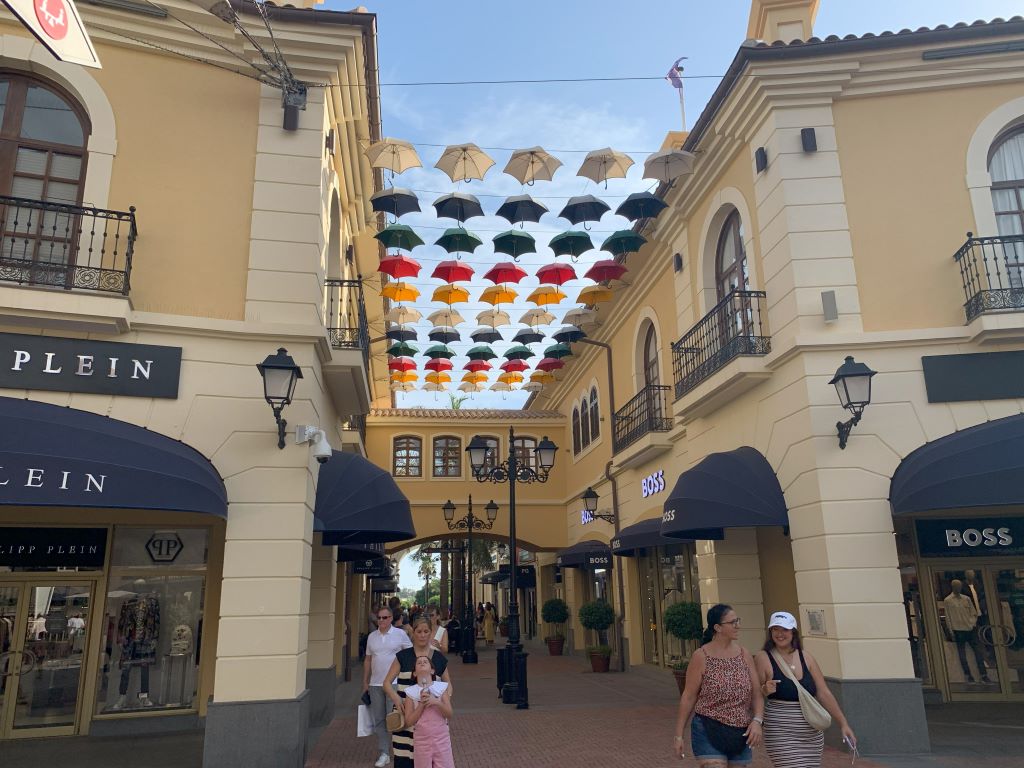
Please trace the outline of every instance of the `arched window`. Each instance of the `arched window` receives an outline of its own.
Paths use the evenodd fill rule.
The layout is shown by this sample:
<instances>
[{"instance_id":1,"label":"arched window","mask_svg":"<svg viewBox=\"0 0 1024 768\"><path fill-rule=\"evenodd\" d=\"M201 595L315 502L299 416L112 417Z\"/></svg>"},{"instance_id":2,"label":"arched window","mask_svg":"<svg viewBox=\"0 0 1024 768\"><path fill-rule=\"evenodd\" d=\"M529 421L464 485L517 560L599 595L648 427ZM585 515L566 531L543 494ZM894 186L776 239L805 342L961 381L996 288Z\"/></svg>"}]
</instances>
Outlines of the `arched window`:
<instances>
[{"instance_id":1,"label":"arched window","mask_svg":"<svg viewBox=\"0 0 1024 768\"><path fill-rule=\"evenodd\" d=\"M581 448L586 448L591 443L589 408L587 399L585 396L580 403L580 421L581 443Z\"/></svg>"},{"instance_id":2,"label":"arched window","mask_svg":"<svg viewBox=\"0 0 1024 768\"><path fill-rule=\"evenodd\" d=\"M592 440L597 440L600 435L600 415L598 401L598 392L596 387L592 387L590 394L590 431Z\"/></svg>"},{"instance_id":3,"label":"arched window","mask_svg":"<svg viewBox=\"0 0 1024 768\"><path fill-rule=\"evenodd\" d=\"M456 437L445 436L433 438L433 477L461 477L461 461L462 457L461 440Z\"/></svg>"},{"instance_id":4,"label":"arched window","mask_svg":"<svg viewBox=\"0 0 1024 768\"><path fill-rule=\"evenodd\" d=\"M994 147L989 162L989 170L992 180L992 195L997 223L997 231L1000 236L1020 235L1024 234L1024 128L1018 128L998 139Z\"/></svg>"},{"instance_id":5,"label":"arched window","mask_svg":"<svg viewBox=\"0 0 1024 768\"><path fill-rule=\"evenodd\" d=\"M528 467L535 471L539 470L536 453L537 441L534 437L517 437L513 444L513 448L518 464L524 467Z\"/></svg>"},{"instance_id":6,"label":"arched window","mask_svg":"<svg viewBox=\"0 0 1024 768\"><path fill-rule=\"evenodd\" d=\"M393 444L393 477L422 477L422 441L419 437L407 436L395 437Z\"/></svg>"},{"instance_id":7,"label":"arched window","mask_svg":"<svg viewBox=\"0 0 1024 768\"><path fill-rule=\"evenodd\" d=\"M657 339L657 335L653 324L648 326L643 345L643 377L645 386L660 385L660 374L658 358Z\"/></svg>"},{"instance_id":8,"label":"arched window","mask_svg":"<svg viewBox=\"0 0 1024 768\"><path fill-rule=\"evenodd\" d=\"M722 299L735 290L746 290L749 282L748 266L743 243L743 228L739 212L734 210L727 218L720 235L716 253L716 283L718 300Z\"/></svg>"},{"instance_id":9,"label":"arched window","mask_svg":"<svg viewBox=\"0 0 1024 768\"><path fill-rule=\"evenodd\" d=\"M573 451L574 455L579 453L581 449L580 416L579 409L574 407L572 417L572 435Z\"/></svg>"}]
</instances>

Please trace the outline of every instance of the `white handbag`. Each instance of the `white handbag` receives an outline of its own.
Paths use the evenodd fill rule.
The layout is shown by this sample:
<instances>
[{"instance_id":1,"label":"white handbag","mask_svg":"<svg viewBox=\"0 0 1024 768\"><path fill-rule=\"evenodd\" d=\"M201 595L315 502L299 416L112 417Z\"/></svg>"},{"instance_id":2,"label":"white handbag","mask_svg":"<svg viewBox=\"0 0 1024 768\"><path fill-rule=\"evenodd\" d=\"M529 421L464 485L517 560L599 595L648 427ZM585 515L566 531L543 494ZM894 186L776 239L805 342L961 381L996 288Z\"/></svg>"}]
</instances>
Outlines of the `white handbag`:
<instances>
[{"instance_id":1,"label":"white handbag","mask_svg":"<svg viewBox=\"0 0 1024 768\"><path fill-rule=\"evenodd\" d=\"M791 668L776 650L772 650L772 654L779 668L796 685L802 714L807 723L817 731L826 731L831 725L831 716L821 703L805 688L796 677Z\"/></svg>"}]
</instances>

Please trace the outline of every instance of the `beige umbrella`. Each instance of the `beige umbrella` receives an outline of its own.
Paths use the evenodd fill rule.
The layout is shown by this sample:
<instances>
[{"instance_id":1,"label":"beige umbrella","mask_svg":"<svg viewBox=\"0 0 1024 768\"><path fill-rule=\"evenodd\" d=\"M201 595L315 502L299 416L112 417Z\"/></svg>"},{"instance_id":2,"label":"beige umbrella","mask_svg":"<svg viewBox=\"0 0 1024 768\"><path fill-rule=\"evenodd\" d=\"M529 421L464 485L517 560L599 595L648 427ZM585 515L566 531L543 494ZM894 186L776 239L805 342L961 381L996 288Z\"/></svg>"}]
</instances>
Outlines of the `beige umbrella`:
<instances>
[{"instance_id":1,"label":"beige umbrella","mask_svg":"<svg viewBox=\"0 0 1024 768\"><path fill-rule=\"evenodd\" d=\"M410 382L391 382L391 390L398 392L410 392L416 390L416 385Z\"/></svg>"},{"instance_id":2,"label":"beige umbrella","mask_svg":"<svg viewBox=\"0 0 1024 768\"><path fill-rule=\"evenodd\" d=\"M534 392L542 390L544 388L544 384L539 381L531 381L524 384L521 388L523 391L527 391Z\"/></svg>"},{"instance_id":3,"label":"beige umbrella","mask_svg":"<svg viewBox=\"0 0 1024 768\"><path fill-rule=\"evenodd\" d=\"M692 173L697 157L692 153L679 149L672 149L651 154L644 162L644 179L654 179L668 183L680 176Z\"/></svg>"},{"instance_id":4,"label":"beige umbrella","mask_svg":"<svg viewBox=\"0 0 1024 768\"><path fill-rule=\"evenodd\" d=\"M402 140L390 138L385 138L369 146L365 153L370 161L372 167L390 170L394 173L401 173L411 168L422 166L419 156L411 143Z\"/></svg>"},{"instance_id":5,"label":"beige umbrella","mask_svg":"<svg viewBox=\"0 0 1024 768\"><path fill-rule=\"evenodd\" d=\"M574 325L581 328L585 326L597 323L597 312L591 309L579 308L568 311L563 318L563 323Z\"/></svg>"},{"instance_id":6,"label":"beige umbrella","mask_svg":"<svg viewBox=\"0 0 1024 768\"><path fill-rule=\"evenodd\" d=\"M555 316L546 310L538 307L529 310L524 313L520 319L519 322L531 327L535 327L541 325L547 325L555 322Z\"/></svg>"},{"instance_id":7,"label":"beige umbrella","mask_svg":"<svg viewBox=\"0 0 1024 768\"><path fill-rule=\"evenodd\" d=\"M504 169L505 172L524 184L532 184L535 180L550 181L562 162L539 146L514 151Z\"/></svg>"},{"instance_id":8,"label":"beige umbrella","mask_svg":"<svg viewBox=\"0 0 1024 768\"><path fill-rule=\"evenodd\" d=\"M446 384L442 382L428 382L421 388L425 391L443 392L446 391Z\"/></svg>"},{"instance_id":9,"label":"beige umbrella","mask_svg":"<svg viewBox=\"0 0 1024 768\"><path fill-rule=\"evenodd\" d=\"M576 175L585 177L597 182L601 182L611 178L625 178L629 167L635 163L628 155L609 148L605 148L589 152Z\"/></svg>"},{"instance_id":10,"label":"beige umbrella","mask_svg":"<svg viewBox=\"0 0 1024 768\"><path fill-rule=\"evenodd\" d=\"M493 328L503 325L511 325L510 316L506 312L496 309L491 309L480 312L477 316L477 322L481 325L489 326Z\"/></svg>"},{"instance_id":11,"label":"beige umbrella","mask_svg":"<svg viewBox=\"0 0 1024 768\"><path fill-rule=\"evenodd\" d=\"M428 315L427 320L435 326L446 326L453 327L466 321L458 311L449 308L438 310Z\"/></svg>"},{"instance_id":12,"label":"beige umbrella","mask_svg":"<svg viewBox=\"0 0 1024 768\"><path fill-rule=\"evenodd\" d=\"M472 393L480 392L484 390L486 386L486 384L482 382L478 383L465 382L459 385L458 390L460 391Z\"/></svg>"},{"instance_id":13,"label":"beige umbrella","mask_svg":"<svg viewBox=\"0 0 1024 768\"><path fill-rule=\"evenodd\" d=\"M421 313L414 308L402 306L397 306L388 311L385 316L385 320L401 325L417 322L422 318Z\"/></svg>"},{"instance_id":14,"label":"beige umbrella","mask_svg":"<svg viewBox=\"0 0 1024 768\"><path fill-rule=\"evenodd\" d=\"M482 180L487 172L495 163L488 155L475 144L467 143L468 144L451 145L446 147L435 167L443 171L455 182L473 179Z\"/></svg>"}]
</instances>

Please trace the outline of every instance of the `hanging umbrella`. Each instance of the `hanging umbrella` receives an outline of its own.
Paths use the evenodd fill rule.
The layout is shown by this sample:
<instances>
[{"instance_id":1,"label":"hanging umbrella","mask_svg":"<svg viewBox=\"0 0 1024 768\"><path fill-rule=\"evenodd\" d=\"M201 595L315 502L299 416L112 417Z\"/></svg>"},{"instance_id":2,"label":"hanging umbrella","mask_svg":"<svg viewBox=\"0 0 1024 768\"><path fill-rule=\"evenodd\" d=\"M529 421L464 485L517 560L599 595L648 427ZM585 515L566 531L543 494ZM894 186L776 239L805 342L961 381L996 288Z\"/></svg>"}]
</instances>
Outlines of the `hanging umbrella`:
<instances>
[{"instance_id":1,"label":"hanging umbrella","mask_svg":"<svg viewBox=\"0 0 1024 768\"><path fill-rule=\"evenodd\" d=\"M469 301L469 292L466 288L455 285L445 285L437 287L433 292L431 300L437 302L442 302L450 306L456 303L465 303Z\"/></svg>"},{"instance_id":2,"label":"hanging umbrella","mask_svg":"<svg viewBox=\"0 0 1024 768\"><path fill-rule=\"evenodd\" d=\"M497 356L489 345L479 345L473 347L467 352L467 356L472 360L486 360L495 359Z\"/></svg>"},{"instance_id":3,"label":"hanging umbrella","mask_svg":"<svg viewBox=\"0 0 1024 768\"><path fill-rule=\"evenodd\" d=\"M527 300L532 303L542 306L559 303L566 298L565 294L555 286L549 285L541 285L532 292Z\"/></svg>"},{"instance_id":4,"label":"hanging umbrella","mask_svg":"<svg viewBox=\"0 0 1024 768\"><path fill-rule=\"evenodd\" d=\"M503 285L493 285L484 289L480 297L480 301L494 305L514 302L518 295L515 291Z\"/></svg>"},{"instance_id":5,"label":"hanging umbrella","mask_svg":"<svg viewBox=\"0 0 1024 768\"><path fill-rule=\"evenodd\" d=\"M391 381L400 383L418 381L418 373L411 371L396 371L391 374L390 379Z\"/></svg>"},{"instance_id":6,"label":"hanging umbrella","mask_svg":"<svg viewBox=\"0 0 1024 768\"><path fill-rule=\"evenodd\" d=\"M444 233L435 243L445 249L448 253L461 252L467 252L471 253L482 244L482 240L476 235L462 228L449 228Z\"/></svg>"},{"instance_id":7,"label":"hanging umbrella","mask_svg":"<svg viewBox=\"0 0 1024 768\"><path fill-rule=\"evenodd\" d=\"M494 252L508 254L516 261L522 255L536 252L536 242L532 235L522 230L510 230L493 237Z\"/></svg>"},{"instance_id":8,"label":"hanging umbrella","mask_svg":"<svg viewBox=\"0 0 1024 768\"><path fill-rule=\"evenodd\" d=\"M477 197L471 194L454 192L441 196L432 204L436 211L439 218L448 218L455 219L461 223L475 217L479 217L484 215L481 205Z\"/></svg>"},{"instance_id":9,"label":"hanging umbrella","mask_svg":"<svg viewBox=\"0 0 1024 768\"><path fill-rule=\"evenodd\" d=\"M422 386L423 391L442 392L447 391L446 383L440 382L428 382Z\"/></svg>"},{"instance_id":10,"label":"hanging umbrella","mask_svg":"<svg viewBox=\"0 0 1024 768\"><path fill-rule=\"evenodd\" d=\"M505 392L512 391L512 388L509 382L503 381L498 381L494 383L488 388L492 391L496 391Z\"/></svg>"},{"instance_id":11,"label":"hanging umbrella","mask_svg":"<svg viewBox=\"0 0 1024 768\"><path fill-rule=\"evenodd\" d=\"M536 368L539 370L546 372L550 372L564 367L564 362L560 359L544 357L541 361L537 363Z\"/></svg>"},{"instance_id":12,"label":"hanging umbrella","mask_svg":"<svg viewBox=\"0 0 1024 768\"><path fill-rule=\"evenodd\" d=\"M417 338L417 331L402 326L398 326L387 331L385 335L389 340L398 341L411 341Z\"/></svg>"},{"instance_id":13,"label":"hanging umbrella","mask_svg":"<svg viewBox=\"0 0 1024 768\"><path fill-rule=\"evenodd\" d=\"M391 309L385 314L385 320L394 323L401 325L417 322L422 318L421 313L417 310L411 307L398 306Z\"/></svg>"},{"instance_id":14,"label":"hanging umbrella","mask_svg":"<svg viewBox=\"0 0 1024 768\"><path fill-rule=\"evenodd\" d=\"M471 280L474 275L474 271L472 267L459 261L453 260L441 261L435 268L430 277L440 279L447 283L465 282Z\"/></svg>"},{"instance_id":15,"label":"hanging umbrella","mask_svg":"<svg viewBox=\"0 0 1024 768\"><path fill-rule=\"evenodd\" d=\"M390 387L392 391L401 392L410 392L416 389L415 385L409 382L391 382Z\"/></svg>"},{"instance_id":16,"label":"hanging umbrella","mask_svg":"<svg viewBox=\"0 0 1024 768\"><path fill-rule=\"evenodd\" d=\"M439 357L430 359L424 365L425 369L433 371L448 371L453 369L453 365L449 359Z\"/></svg>"},{"instance_id":17,"label":"hanging umbrella","mask_svg":"<svg viewBox=\"0 0 1024 768\"><path fill-rule=\"evenodd\" d=\"M391 187L380 191L371 196L372 209L377 212L389 213L398 218L409 213L421 211L418 199L415 193L408 189Z\"/></svg>"},{"instance_id":18,"label":"hanging umbrella","mask_svg":"<svg viewBox=\"0 0 1024 768\"><path fill-rule=\"evenodd\" d=\"M461 335L457 330L449 326L441 326L432 328L428 334L428 338L433 341L445 344L453 342L461 341Z\"/></svg>"},{"instance_id":19,"label":"hanging umbrella","mask_svg":"<svg viewBox=\"0 0 1024 768\"><path fill-rule=\"evenodd\" d=\"M535 392L541 391L544 386L542 382L536 381L531 381L522 385L520 389L524 391Z\"/></svg>"},{"instance_id":20,"label":"hanging umbrella","mask_svg":"<svg viewBox=\"0 0 1024 768\"><path fill-rule=\"evenodd\" d=\"M525 378L522 373L514 371L510 371L502 373L498 377L498 381L507 383L508 384L515 384L522 383Z\"/></svg>"},{"instance_id":21,"label":"hanging umbrella","mask_svg":"<svg viewBox=\"0 0 1024 768\"><path fill-rule=\"evenodd\" d=\"M586 337L586 333L575 326L571 325L566 325L551 336L556 342L563 343L574 343Z\"/></svg>"},{"instance_id":22,"label":"hanging umbrella","mask_svg":"<svg viewBox=\"0 0 1024 768\"><path fill-rule=\"evenodd\" d=\"M419 352L418 348L406 342L398 342L388 347L386 351L386 354L396 357L411 357Z\"/></svg>"},{"instance_id":23,"label":"hanging umbrella","mask_svg":"<svg viewBox=\"0 0 1024 768\"><path fill-rule=\"evenodd\" d=\"M543 214L549 212L548 208L540 202L534 200L530 195L524 194L508 197L498 209L496 215L506 219L512 224L527 222L538 223Z\"/></svg>"},{"instance_id":24,"label":"hanging umbrella","mask_svg":"<svg viewBox=\"0 0 1024 768\"><path fill-rule=\"evenodd\" d=\"M466 370L476 372L488 371L492 369L492 365L488 360L478 359L472 359L463 366L463 370Z\"/></svg>"},{"instance_id":25,"label":"hanging umbrella","mask_svg":"<svg viewBox=\"0 0 1024 768\"><path fill-rule=\"evenodd\" d=\"M585 278L594 280L596 282L606 282L620 279L628 271L624 264L612 259L607 260L599 260L592 265L585 274Z\"/></svg>"},{"instance_id":26,"label":"hanging umbrella","mask_svg":"<svg viewBox=\"0 0 1024 768\"><path fill-rule=\"evenodd\" d=\"M439 358L444 358L449 359L455 356L455 352L447 346L443 344L438 344L428 348L423 354L427 357L434 359Z\"/></svg>"},{"instance_id":27,"label":"hanging umbrella","mask_svg":"<svg viewBox=\"0 0 1024 768\"><path fill-rule=\"evenodd\" d=\"M404 277L417 277L421 269L421 265L413 259L404 255L393 255L381 259L378 266L378 271L388 275L394 279L398 280Z\"/></svg>"},{"instance_id":28,"label":"hanging umbrella","mask_svg":"<svg viewBox=\"0 0 1024 768\"><path fill-rule=\"evenodd\" d=\"M589 152L578 171L577 176L588 178L597 183L613 178L625 178L628 170L635 162L627 155L607 147Z\"/></svg>"},{"instance_id":29,"label":"hanging umbrella","mask_svg":"<svg viewBox=\"0 0 1024 768\"><path fill-rule=\"evenodd\" d=\"M414 286L404 282L389 282L382 288L381 295L394 301L414 301L419 297L420 291Z\"/></svg>"},{"instance_id":30,"label":"hanging umbrella","mask_svg":"<svg viewBox=\"0 0 1024 768\"><path fill-rule=\"evenodd\" d=\"M489 169L494 165L494 161L474 143L468 143L447 146L435 166L449 176L453 182L475 179L482 180Z\"/></svg>"},{"instance_id":31,"label":"hanging umbrella","mask_svg":"<svg viewBox=\"0 0 1024 768\"><path fill-rule=\"evenodd\" d=\"M549 243L549 247L553 250L556 256L567 255L571 256L575 260L583 253L594 248L593 242L590 237L586 232L569 230L553 237Z\"/></svg>"},{"instance_id":32,"label":"hanging umbrella","mask_svg":"<svg viewBox=\"0 0 1024 768\"><path fill-rule=\"evenodd\" d=\"M577 276L573 267L567 263L555 263L544 265L537 270L536 275L537 279L542 283L548 283L560 286L569 281L577 278Z\"/></svg>"},{"instance_id":33,"label":"hanging umbrella","mask_svg":"<svg viewBox=\"0 0 1024 768\"><path fill-rule=\"evenodd\" d=\"M536 371L530 375L530 381L542 384L546 384L554 382L556 379L552 373L545 371Z\"/></svg>"},{"instance_id":34,"label":"hanging umbrella","mask_svg":"<svg viewBox=\"0 0 1024 768\"><path fill-rule=\"evenodd\" d=\"M573 224L590 221L599 221L605 212L611 209L606 203L591 195L571 197L558 216L566 219Z\"/></svg>"},{"instance_id":35,"label":"hanging umbrella","mask_svg":"<svg viewBox=\"0 0 1024 768\"><path fill-rule=\"evenodd\" d=\"M395 173L401 173L411 168L423 166L419 157L411 142L390 138L385 138L380 141L373 143L365 152L371 167L387 169Z\"/></svg>"},{"instance_id":36,"label":"hanging umbrella","mask_svg":"<svg viewBox=\"0 0 1024 768\"><path fill-rule=\"evenodd\" d=\"M489 344L503 340L502 335L493 328L487 327L480 327L470 334L471 339L478 344Z\"/></svg>"},{"instance_id":37,"label":"hanging umbrella","mask_svg":"<svg viewBox=\"0 0 1024 768\"><path fill-rule=\"evenodd\" d=\"M543 308L535 308L526 311L519 320L519 322L527 325L533 327L550 324L555 321L555 316Z\"/></svg>"},{"instance_id":38,"label":"hanging umbrella","mask_svg":"<svg viewBox=\"0 0 1024 768\"><path fill-rule=\"evenodd\" d=\"M451 376L445 372L430 372L425 377L425 381L436 383L444 383L451 382Z\"/></svg>"},{"instance_id":39,"label":"hanging umbrella","mask_svg":"<svg viewBox=\"0 0 1024 768\"><path fill-rule=\"evenodd\" d=\"M518 331L513 338L513 342L521 344L528 344L540 342L544 339L544 334L540 333L532 328L525 328Z\"/></svg>"},{"instance_id":40,"label":"hanging umbrella","mask_svg":"<svg viewBox=\"0 0 1024 768\"><path fill-rule=\"evenodd\" d=\"M387 248L397 248L407 250L411 250L417 246L423 245L424 241L408 226L403 224L391 224L373 236Z\"/></svg>"},{"instance_id":41,"label":"hanging umbrella","mask_svg":"<svg viewBox=\"0 0 1024 768\"><path fill-rule=\"evenodd\" d=\"M528 275L523 268L512 262L500 262L496 264L484 274L484 279L488 280L496 284L503 283L518 283Z\"/></svg>"},{"instance_id":42,"label":"hanging umbrella","mask_svg":"<svg viewBox=\"0 0 1024 768\"><path fill-rule=\"evenodd\" d=\"M535 180L550 181L562 162L543 149L539 146L513 151L503 171L524 184L532 184Z\"/></svg>"},{"instance_id":43,"label":"hanging umbrella","mask_svg":"<svg viewBox=\"0 0 1024 768\"><path fill-rule=\"evenodd\" d=\"M395 357L388 361L388 367L390 371L397 371L401 372L413 370L417 368L416 362L410 357Z\"/></svg>"},{"instance_id":44,"label":"hanging umbrella","mask_svg":"<svg viewBox=\"0 0 1024 768\"><path fill-rule=\"evenodd\" d=\"M428 315L427 320L434 326L446 326L453 327L465 321L459 312L448 307L448 308L437 310Z\"/></svg>"},{"instance_id":45,"label":"hanging umbrella","mask_svg":"<svg viewBox=\"0 0 1024 768\"><path fill-rule=\"evenodd\" d=\"M483 325L487 325L493 328L503 325L510 325L511 323L509 316L506 312L496 309L491 309L480 312L476 317L477 322Z\"/></svg>"},{"instance_id":46,"label":"hanging umbrella","mask_svg":"<svg viewBox=\"0 0 1024 768\"><path fill-rule=\"evenodd\" d=\"M565 323L579 327L582 327L597 323L597 314L594 310L585 308L577 308L566 313L563 319Z\"/></svg>"},{"instance_id":47,"label":"hanging umbrella","mask_svg":"<svg viewBox=\"0 0 1024 768\"><path fill-rule=\"evenodd\" d=\"M613 296L612 290L605 286L596 285L583 288L577 298L578 303L588 306L593 306L599 303L603 303L611 300Z\"/></svg>"},{"instance_id":48,"label":"hanging umbrella","mask_svg":"<svg viewBox=\"0 0 1024 768\"><path fill-rule=\"evenodd\" d=\"M645 238L632 230L619 230L610 235L602 244L601 249L610 252L617 256L622 256L639 250L641 246L647 242Z\"/></svg>"},{"instance_id":49,"label":"hanging umbrella","mask_svg":"<svg viewBox=\"0 0 1024 768\"><path fill-rule=\"evenodd\" d=\"M512 360L516 359L525 360L533 357L537 354L524 345L517 345L509 348L503 355L506 359Z\"/></svg>"},{"instance_id":50,"label":"hanging umbrella","mask_svg":"<svg viewBox=\"0 0 1024 768\"><path fill-rule=\"evenodd\" d=\"M488 376L481 372L468 372L463 375L461 382L476 384L485 382L488 380Z\"/></svg>"},{"instance_id":51,"label":"hanging umbrella","mask_svg":"<svg viewBox=\"0 0 1024 768\"><path fill-rule=\"evenodd\" d=\"M529 364L520 359L511 359L506 361L500 365L501 370L508 372L522 372L529 369Z\"/></svg>"},{"instance_id":52,"label":"hanging umbrella","mask_svg":"<svg viewBox=\"0 0 1024 768\"><path fill-rule=\"evenodd\" d=\"M458 388L460 391L472 393L476 392L480 392L484 387L483 383L477 383L463 382Z\"/></svg>"},{"instance_id":53,"label":"hanging umbrella","mask_svg":"<svg viewBox=\"0 0 1024 768\"><path fill-rule=\"evenodd\" d=\"M649 155L644 162L644 173L643 178L655 179L664 182L669 183L680 176L692 173L696 162L696 155L680 149L671 149Z\"/></svg>"},{"instance_id":54,"label":"hanging umbrella","mask_svg":"<svg viewBox=\"0 0 1024 768\"><path fill-rule=\"evenodd\" d=\"M634 221L644 218L654 218L663 210L668 207L666 203L651 192L638 192L629 195L615 210L615 214Z\"/></svg>"},{"instance_id":55,"label":"hanging umbrella","mask_svg":"<svg viewBox=\"0 0 1024 768\"><path fill-rule=\"evenodd\" d=\"M567 344L559 343L544 349L544 358L551 358L560 359L572 355L573 353L570 347Z\"/></svg>"}]
</instances>

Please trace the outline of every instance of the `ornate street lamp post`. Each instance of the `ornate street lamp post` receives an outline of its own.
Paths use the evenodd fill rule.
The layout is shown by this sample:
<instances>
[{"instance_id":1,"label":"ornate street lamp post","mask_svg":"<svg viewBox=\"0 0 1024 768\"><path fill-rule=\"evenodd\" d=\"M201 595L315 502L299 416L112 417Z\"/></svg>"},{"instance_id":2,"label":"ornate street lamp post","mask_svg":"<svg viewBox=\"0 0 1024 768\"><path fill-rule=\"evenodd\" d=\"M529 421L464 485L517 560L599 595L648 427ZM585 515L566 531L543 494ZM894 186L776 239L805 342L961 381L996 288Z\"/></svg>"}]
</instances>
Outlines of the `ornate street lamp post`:
<instances>
[{"instance_id":1,"label":"ornate street lamp post","mask_svg":"<svg viewBox=\"0 0 1024 768\"><path fill-rule=\"evenodd\" d=\"M852 356L847 356L829 384L834 385L842 406L853 414L851 419L836 424L839 440L839 448L845 449L851 431L859 422L865 409L871 403L871 379L877 373L864 364L856 362Z\"/></svg>"},{"instance_id":2,"label":"ornate street lamp post","mask_svg":"<svg viewBox=\"0 0 1024 768\"><path fill-rule=\"evenodd\" d=\"M472 534L474 530L490 530L497 516L498 506L492 499L485 507L487 519L483 520L473 514L472 495L468 499L468 513L458 520L454 519L456 507L450 499L441 507L450 531L467 531L467 557L464 586L464 609L462 635L460 646L463 663L470 664L478 664L478 656L475 650L475 636L473 607L472 546Z\"/></svg>"},{"instance_id":3,"label":"ornate street lamp post","mask_svg":"<svg viewBox=\"0 0 1024 768\"><path fill-rule=\"evenodd\" d=\"M522 464L516 454L514 427L509 428L509 454L507 460L490 468L484 468L488 450L494 450L482 436L476 434L466 449L475 478L480 482L509 483L509 543L510 565L510 597L508 617L508 640L504 652L509 659L507 680L502 689L502 699L504 703L515 703L518 709L528 709L528 694L525 682L526 656L522 653L517 586L518 553L516 534L516 483L546 482L554 464L557 446L545 436L535 448L536 468ZM524 677L520 681L520 668Z\"/></svg>"}]
</instances>

